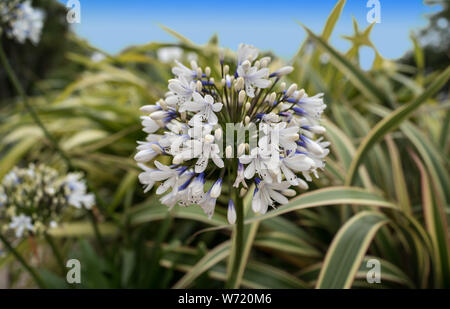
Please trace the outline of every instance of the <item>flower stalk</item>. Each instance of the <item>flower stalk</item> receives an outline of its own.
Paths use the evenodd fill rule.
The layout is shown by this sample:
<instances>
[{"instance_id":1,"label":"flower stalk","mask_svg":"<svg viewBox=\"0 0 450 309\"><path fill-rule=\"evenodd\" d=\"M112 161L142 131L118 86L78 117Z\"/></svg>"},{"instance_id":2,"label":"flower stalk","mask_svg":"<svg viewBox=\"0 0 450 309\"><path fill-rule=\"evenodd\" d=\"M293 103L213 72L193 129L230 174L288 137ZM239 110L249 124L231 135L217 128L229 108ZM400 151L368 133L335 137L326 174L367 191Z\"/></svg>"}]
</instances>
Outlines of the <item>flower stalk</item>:
<instances>
[{"instance_id":1,"label":"flower stalk","mask_svg":"<svg viewBox=\"0 0 450 309\"><path fill-rule=\"evenodd\" d=\"M233 239L231 251L232 255L229 260L229 265L228 276L225 287L229 289L238 288L239 274L239 269L242 262L242 256L244 245L244 212L243 199L244 198L240 197L239 191L236 187L233 191L234 193L236 204L236 222L233 231Z\"/></svg>"},{"instance_id":2,"label":"flower stalk","mask_svg":"<svg viewBox=\"0 0 450 309\"><path fill-rule=\"evenodd\" d=\"M23 257L10 243L6 238L6 237L1 234L0 235L0 241L2 242L9 252L11 252L20 263L30 275L36 283L40 288L46 288L46 285L37 273L26 261Z\"/></svg>"}]
</instances>

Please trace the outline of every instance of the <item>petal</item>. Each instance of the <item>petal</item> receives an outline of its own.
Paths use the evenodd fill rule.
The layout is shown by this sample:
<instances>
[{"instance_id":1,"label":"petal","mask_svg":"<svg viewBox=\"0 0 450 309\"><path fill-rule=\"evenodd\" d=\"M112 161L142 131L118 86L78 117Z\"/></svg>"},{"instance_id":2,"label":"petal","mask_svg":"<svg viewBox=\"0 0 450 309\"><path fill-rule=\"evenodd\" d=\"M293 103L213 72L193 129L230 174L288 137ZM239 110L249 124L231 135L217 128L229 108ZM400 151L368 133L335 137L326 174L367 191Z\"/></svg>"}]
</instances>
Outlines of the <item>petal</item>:
<instances>
[{"instance_id":1,"label":"petal","mask_svg":"<svg viewBox=\"0 0 450 309\"><path fill-rule=\"evenodd\" d=\"M246 168L244 172L244 176L246 179L250 179L254 176L255 172L255 161L252 161Z\"/></svg>"}]
</instances>

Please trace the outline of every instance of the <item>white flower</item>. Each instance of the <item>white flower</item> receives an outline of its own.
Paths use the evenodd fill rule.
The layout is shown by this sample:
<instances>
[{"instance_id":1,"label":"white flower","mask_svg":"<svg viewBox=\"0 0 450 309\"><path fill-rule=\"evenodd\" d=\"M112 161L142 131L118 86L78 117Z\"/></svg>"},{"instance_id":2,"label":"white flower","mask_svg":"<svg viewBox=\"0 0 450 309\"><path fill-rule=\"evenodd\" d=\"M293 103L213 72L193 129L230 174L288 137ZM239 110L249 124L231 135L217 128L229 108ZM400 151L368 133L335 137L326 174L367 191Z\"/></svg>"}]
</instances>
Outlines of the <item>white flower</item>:
<instances>
[{"instance_id":1,"label":"white flower","mask_svg":"<svg viewBox=\"0 0 450 309\"><path fill-rule=\"evenodd\" d=\"M166 98L165 102L172 107L177 105L180 106L180 112L187 110L186 103L192 100L193 95L196 89L196 83L193 81L189 81L183 76L181 76L177 79L173 79L169 80L169 86L168 86L171 91Z\"/></svg>"},{"instance_id":2,"label":"white flower","mask_svg":"<svg viewBox=\"0 0 450 309\"><path fill-rule=\"evenodd\" d=\"M252 209L256 212L263 214L267 212L269 206L274 206L274 201L275 201L281 204L286 204L289 200L279 191L284 191L290 187L290 183L286 181L279 183L268 183L264 181L259 181L259 179L256 179L257 183L257 188L255 188L254 195L252 203Z\"/></svg>"},{"instance_id":3,"label":"white flower","mask_svg":"<svg viewBox=\"0 0 450 309\"><path fill-rule=\"evenodd\" d=\"M151 117L147 116L143 116L141 117L142 121L143 131L147 133L153 133L157 131L160 127L159 123L152 119Z\"/></svg>"},{"instance_id":4,"label":"white flower","mask_svg":"<svg viewBox=\"0 0 450 309\"><path fill-rule=\"evenodd\" d=\"M258 88L265 89L271 85L271 81L267 79L269 74L269 69L267 68L259 69L259 71L257 67L251 67L249 61L245 61L242 65L238 67L237 71L239 76L243 78L245 83L245 90L247 95L252 98L255 96L255 87Z\"/></svg>"},{"instance_id":5,"label":"white flower","mask_svg":"<svg viewBox=\"0 0 450 309\"><path fill-rule=\"evenodd\" d=\"M260 148L254 148L249 155L244 155L239 158L240 163L244 164L248 164L244 171L244 175L246 179L252 179L256 173L266 181L271 182L272 178L269 172L271 166L270 161L271 161L271 157L262 152Z\"/></svg>"},{"instance_id":6,"label":"white flower","mask_svg":"<svg viewBox=\"0 0 450 309\"><path fill-rule=\"evenodd\" d=\"M17 238L19 238L23 236L26 231L28 231L32 232L34 228L31 217L21 214L22 215L12 217L12 221L9 225L10 228L15 230L15 234Z\"/></svg>"},{"instance_id":7,"label":"white flower","mask_svg":"<svg viewBox=\"0 0 450 309\"><path fill-rule=\"evenodd\" d=\"M42 10L33 8L31 5L31 1L28 0L21 4L15 12L15 18L10 22L11 27L9 35L15 38L18 42L23 44L27 38L35 45L39 43L41 33L44 23L44 14Z\"/></svg>"},{"instance_id":8,"label":"white flower","mask_svg":"<svg viewBox=\"0 0 450 309\"><path fill-rule=\"evenodd\" d=\"M163 151L162 150L158 143L154 142L138 142L139 146L136 148L140 151L135 155L134 159L138 162L148 162L153 159L159 154ZM159 147L160 151L157 150Z\"/></svg>"},{"instance_id":9,"label":"white flower","mask_svg":"<svg viewBox=\"0 0 450 309\"><path fill-rule=\"evenodd\" d=\"M92 62L97 63L98 63L104 60L106 57L103 53L99 52L94 52L91 56L91 58Z\"/></svg>"},{"instance_id":10,"label":"white flower","mask_svg":"<svg viewBox=\"0 0 450 309\"><path fill-rule=\"evenodd\" d=\"M247 60L251 62L253 62L257 58L259 53L258 49L251 45L241 43L240 45L239 43L237 54L238 66L242 64L243 62Z\"/></svg>"},{"instance_id":11,"label":"white flower","mask_svg":"<svg viewBox=\"0 0 450 309\"><path fill-rule=\"evenodd\" d=\"M216 198L211 196L210 192L208 192L203 198L202 200L198 202L200 206L203 210L209 219L211 219L214 213L214 211L216 204Z\"/></svg>"},{"instance_id":12,"label":"white flower","mask_svg":"<svg viewBox=\"0 0 450 309\"><path fill-rule=\"evenodd\" d=\"M191 60L191 65L192 69L190 69L178 61L176 59L175 62L177 66L172 69L172 73L178 77L182 77L186 79L189 82L193 80L197 75L197 70L198 66L195 60Z\"/></svg>"},{"instance_id":13,"label":"white flower","mask_svg":"<svg viewBox=\"0 0 450 309\"><path fill-rule=\"evenodd\" d=\"M167 63L171 62L175 60L180 60L183 54L183 50L181 48L177 47L166 47L164 48L159 48L157 52L158 60L162 62Z\"/></svg>"},{"instance_id":14,"label":"white flower","mask_svg":"<svg viewBox=\"0 0 450 309\"><path fill-rule=\"evenodd\" d=\"M194 101L187 102L180 108L182 112L186 110L188 111L197 112L192 118L189 124L193 125L197 122L203 122L205 121L210 124L214 125L218 123L218 117L214 114L218 112L222 109L223 103L214 103L214 98L210 95L205 95L203 98L199 93L195 92L193 96Z\"/></svg>"},{"instance_id":15,"label":"white flower","mask_svg":"<svg viewBox=\"0 0 450 309\"><path fill-rule=\"evenodd\" d=\"M309 170L313 167L315 167L315 163L312 159L305 155L299 152L291 152L291 154L281 160L280 164L280 168L284 175L286 180L292 185L297 186L300 180L296 175L296 173L301 172L305 172ZM281 173L278 173L279 179L278 177L278 182L282 181L281 180Z\"/></svg>"},{"instance_id":16,"label":"white flower","mask_svg":"<svg viewBox=\"0 0 450 309\"><path fill-rule=\"evenodd\" d=\"M95 203L95 198L93 194L87 193L87 189L85 181L81 180L82 174L72 173L67 175L65 183L66 183L68 187L70 192L68 196L68 200L69 204L77 208L81 208L83 207L90 210Z\"/></svg>"}]
</instances>

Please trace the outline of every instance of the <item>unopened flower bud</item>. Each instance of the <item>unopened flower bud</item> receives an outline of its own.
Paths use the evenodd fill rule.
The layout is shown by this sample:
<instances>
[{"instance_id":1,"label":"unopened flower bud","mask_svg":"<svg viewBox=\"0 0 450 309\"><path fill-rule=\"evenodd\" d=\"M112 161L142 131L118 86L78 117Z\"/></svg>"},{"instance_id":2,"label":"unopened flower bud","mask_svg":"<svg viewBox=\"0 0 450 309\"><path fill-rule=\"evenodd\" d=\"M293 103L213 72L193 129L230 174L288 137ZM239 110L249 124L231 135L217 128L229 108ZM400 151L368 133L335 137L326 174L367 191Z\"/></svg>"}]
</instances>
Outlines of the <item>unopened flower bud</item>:
<instances>
[{"instance_id":1,"label":"unopened flower bud","mask_svg":"<svg viewBox=\"0 0 450 309\"><path fill-rule=\"evenodd\" d=\"M272 105L275 101L276 99L276 93L274 92L273 91L270 95L269 101Z\"/></svg>"},{"instance_id":2,"label":"unopened flower bud","mask_svg":"<svg viewBox=\"0 0 450 309\"><path fill-rule=\"evenodd\" d=\"M229 73L229 65L225 65L223 70L225 75Z\"/></svg>"},{"instance_id":3,"label":"unopened flower bud","mask_svg":"<svg viewBox=\"0 0 450 309\"><path fill-rule=\"evenodd\" d=\"M244 90L241 90L239 93L239 103L241 104L243 103L245 99L246 93Z\"/></svg>"},{"instance_id":4,"label":"unopened flower bud","mask_svg":"<svg viewBox=\"0 0 450 309\"><path fill-rule=\"evenodd\" d=\"M305 93L304 89L302 89L298 91L297 92L295 96L295 99L298 101L302 99L305 94Z\"/></svg>"},{"instance_id":5,"label":"unopened flower bud","mask_svg":"<svg viewBox=\"0 0 450 309\"><path fill-rule=\"evenodd\" d=\"M241 187L240 193L240 197L244 197L246 194L248 190L247 189L243 187L242 189Z\"/></svg>"},{"instance_id":6,"label":"unopened flower bud","mask_svg":"<svg viewBox=\"0 0 450 309\"><path fill-rule=\"evenodd\" d=\"M296 191L292 189L285 189L287 190L283 190L282 193L284 195L288 197L292 197L296 196Z\"/></svg>"},{"instance_id":7,"label":"unopened flower bud","mask_svg":"<svg viewBox=\"0 0 450 309\"><path fill-rule=\"evenodd\" d=\"M239 91L243 89L244 87L244 82L245 82L243 78L241 77L240 77L236 80L235 87L237 91Z\"/></svg>"},{"instance_id":8,"label":"unopened flower bud","mask_svg":"<svg viewBox=\"0 0 450 309\"><path fill-rule=\"evenodd\" d=\"M211 73L211 69L209 66L205 68L205 74L208 78L209 77Z\"/></svg>"},{"instance_id":9,"label":"unopened flower bud","mask_svg":"<svg viewBox=\"0 0 450 309\"><path fill-rule=\"evenodd\" d=\"M307 190L309 186L308 185L303 179L298 178L298 187L304 190Z\"/></svg>"},{"instance_id":10,"label":"unopened flower bud","mask_svg":"<svg viewBox=\"0 0 450 309\"><path fill-rule=\"evenodd\" d=\"M196 88L197 92L201 92L202 90L202 86L203 88L201 81L198 80L196 84Z\"/></svg>"},{"instance_id":11,"label":"unopened flower bud","mask_svg":"<svg viewBox=\"0 0 450 309\"><path fill-rule=\"evenodd\" d=\"M210 192L210 196L213 198L218 198L220 196L222 187L222 178L219 178L214 184L211 189Z\"/></svg>"},{"instance_id":12,"label":"unopened flower bud","mask_svg":"<svg viewBox=\"0 0 450 309\"><path fill-rule=\"evenodd\" d=\"M219 129L216 129L214 133L215 133L214 135L216 140L219 141L222 139L223 133L222 129L221 128L217 128Z\"/></svg>"},{"instance_id":13,"label":"unopened flower bud","mask_svg":"<svg viewBox=\"0 0 450 309\"><path fill-rule=\"evenodd\" d=\"M142 106L140 109L141 112L149 114L153 112L161 109L161 107L157 105L144 105L146 106Z\"/></svg>"},{"instance_id":14,"label":"unopened flower bud","mask_svg":"<svg viewBox=\"0 0 450 309\"><path fill-rule=\"evenodd\" d=\"M297 83L296 85L295 83L291 85L288 89L286 93L286 97L290 97L297 89Z\"/></svg>"},{"instance_id":15,"label":"unopened flower bud","mask_svg":"<svg viewBox=\"0 0 450 309\"><path fill-rule=\"evenodd\" d=\"M274 73L275 75L279 77L289 74L293 71L293 67L291 66L286 66L281 68L275 72Z\"/></svg>"},{"instance_id":16,"label":"unopened flower bud","mask_svg":"<svg viewBox=\"0 0 450 309\"><path fill-rule=\"evenodd\" d=\"M160 110L162 111L156 111L150 114L150 117L154 120L159 120L165 117L166 117L167 113L168 112L164 111Z\"/></svg>"},{"instance_id":17,"label":"unopened flower bud","mask_svg":"<svg viewBox=\"0 0 450 309\"><path fill-rule=\"evenodd\" d=\"M230 145L226 147L225 150L225 155L227 159L229 159L233 157L233 153L232 148Z\"/></svg>"},{"instance_id":18,"label":"unopened flower bud","mask_svg":"<svg viewBox=\"0 0 450 309\"><path fill-rule=\"evenodd\" d=\"M238 157L242 156L245 152L245 143L241 143L238 147L237 151L237 155Z\"/></svg>"},{"instance_id":19,"label":"unopened flower bud","mask_svg":"<svg viewBox=\"0 0 450 309\"><path fill-rule=\"evenodd\" d=\"M198 67L197 70L196 74L197 72L197 78L201 78L202 76L202 68L200 67Z\"/></svg>"},{"instance_id":20,"label":"unopened flower bud","mask_svg":"<svg viewBox=\"0 0 450 309\"><path fill-rule=\"evenodd\" d=\"M153 150L158 153L161 154L163 153L163 151L160 146L159 146L156 144L152 144L151 146L152 150Z\"/></svg>"},{"instance_id":21,"label":"unopened flower bud","mask_svg":"<svg viewBox=\"0 0 450 309\"><path fill-rule=\"evenodd\" d=\"M230 199L228 204L228 208L227 217L229 223L231 224L235 224L237 215L236 216L236 212L234 204L232 199Z\"/></svg>"}]
</instances>

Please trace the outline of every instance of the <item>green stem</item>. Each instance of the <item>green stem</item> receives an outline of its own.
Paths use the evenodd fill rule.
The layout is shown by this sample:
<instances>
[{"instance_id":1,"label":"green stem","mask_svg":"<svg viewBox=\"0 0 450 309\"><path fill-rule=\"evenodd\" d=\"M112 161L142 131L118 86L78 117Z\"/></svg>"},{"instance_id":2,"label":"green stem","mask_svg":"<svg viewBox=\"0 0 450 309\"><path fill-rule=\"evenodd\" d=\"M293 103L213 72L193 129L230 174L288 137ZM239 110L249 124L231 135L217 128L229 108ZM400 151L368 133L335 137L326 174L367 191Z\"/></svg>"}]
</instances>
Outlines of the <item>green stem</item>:
<instances>
[{"instance_id":1,"label":"green stem","mask_svg":"<svg viewBox=\"0 0 450 309\"><path fill-rule=\"evenodd\" d=\"M46 240L50 246L53 253L57 261L57 262L62 274L66 273L66 269L64 261L62 256L56 245L52 236L47 233L44 234Z\"/></svg>"},{"instance_id":2,"label":"green stem","mask_svg":"<svg viewBox=\"0 0 450 309\"><path fill-rule=\"evenodd\" d=\"M99 244L100 250L103 254L105 256L107 256L107 252L103 237L102 237L98 224L97 220L93 212L94 211L87 211L91 219L91 221L94 231L96 237Z\"/></svg>"},{"instance_id":3,"label":"green stem","mask_svg":"<svg viewBox=\"0 0 450 309\"><path fill-rule=\"evenodd\" d=\"M28 97L27 97L23 88L9 62L3 49L1 42L0 43L0 60L4 67L13 86L21 98L23 102L25 107L35 122L41 129L48 140L49 140L53 147L60 155L66 163L70 170L74 170L70 160L63 150L59 146L56 140L41 121L37 113L33 107L28 101Z\"/></svg>"},{"instance_id":4,"label":"green stem","mask_svg":"<svg viewBox=\"0 0 450 309\"><path fill-rule=\"evenodd\" d=\"M241 264L243 249L244 223L244 216L243 199L239 195L239 189L234 189L235 193L236 223L233 232L233 240L232 244L233 246L231 252L235 254L230 258L229 265L231 268L228 273L228 278L225 287L229 289L234 288L238 288L239 271Z\"/></svg>"},{"instance_id":5,"label":"green stem","mask_svg":"<svg viewBox=\"0 0 450 309\"><path fill-rule=\"evenodd\" d=\"M1 233L0 235L0 239L5 246L16 258L21 264L28 272L40 288L46 288L45 284L36 272L26 261L22 256L9 242Z\"/></svg>"}]
</instances>

